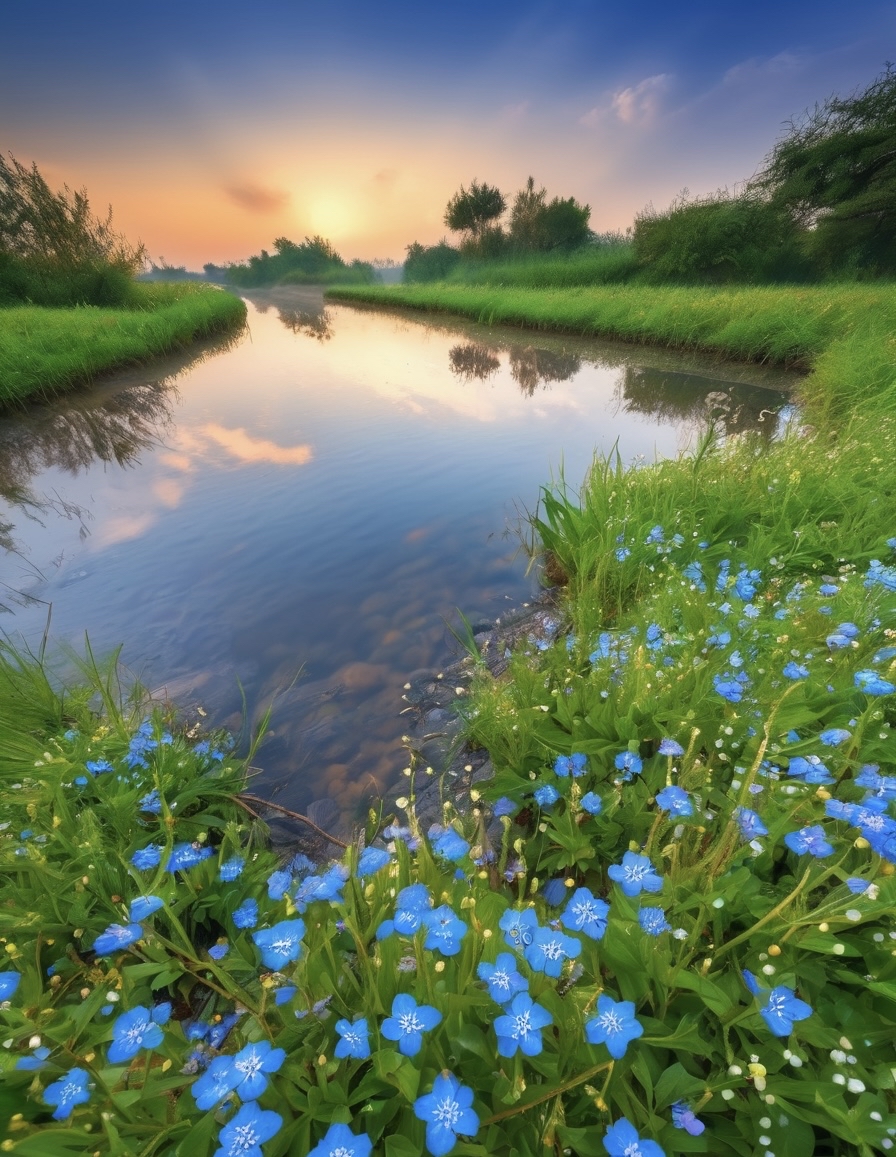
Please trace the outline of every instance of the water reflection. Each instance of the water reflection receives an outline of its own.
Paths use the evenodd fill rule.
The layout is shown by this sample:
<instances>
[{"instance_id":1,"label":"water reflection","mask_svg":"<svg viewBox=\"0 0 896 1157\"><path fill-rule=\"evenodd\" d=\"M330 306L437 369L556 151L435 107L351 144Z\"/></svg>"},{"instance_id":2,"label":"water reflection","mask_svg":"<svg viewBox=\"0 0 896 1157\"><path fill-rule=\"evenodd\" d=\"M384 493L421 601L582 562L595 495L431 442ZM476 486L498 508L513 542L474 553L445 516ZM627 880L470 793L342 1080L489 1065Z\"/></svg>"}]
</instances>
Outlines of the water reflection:
<instances>
[{"instance_id":1,"label":"water reflection","mask_svg":"<svg viewBox=\"0 0 896 1157\"><path fill-rule=\"evenodd\" d=\"M463 385L488 381L498 373L505 355L509 372L524 397L533 397L537 389L572 380L582 371L584 365L616 365L622 371L616 388L621 412L641 415L661 423L691 423L702 427L713 421L725 436L752 431L771 436L776 432L781 411L787 403L786 396L780 392L709 376L720 371L721 365L699 374L641 364L646 352L642 349L619 351L602 350L600 359L588 358L563 346L545 346L509 341L484 342L480 340L455 344L449 351L449 370ZM639 357L639 364L632 364L632 355Z\"/></svg>"},{"instance_id":2,"label":"water reflection","mask_svg":"<svg viewBox=\"0 0 896 1157\"><path fill-rule=\"evenodd\" d=\"M133 372L100 389L0 423L0 523L21 556L6 555L1 580L43 601L4 621L31 641L39 640L52 602L54 639L78 648L86 630L97 653L125 643L124 659L146 685L165 691L174 703L202 705L210 722L240 729L244 691L251 719L274 701L273 733L259 752L257 790L301 811L322 797L333 798L350 818L362 815L372 796L402 783L402 686L417 670L438 670L451 654L447 626L459 607L473 621L491 620L533 593L514 526L560 463L570 480L583 478L595 451L608 455L616 444L624 462L674 456L686 449L713 410L725 410L732 429L782 405L772 388L793 379L665 351L435 318L327 305L318 291L298 287L250 295L251 339L221 356Z\"/></svg>"}]
</instances>

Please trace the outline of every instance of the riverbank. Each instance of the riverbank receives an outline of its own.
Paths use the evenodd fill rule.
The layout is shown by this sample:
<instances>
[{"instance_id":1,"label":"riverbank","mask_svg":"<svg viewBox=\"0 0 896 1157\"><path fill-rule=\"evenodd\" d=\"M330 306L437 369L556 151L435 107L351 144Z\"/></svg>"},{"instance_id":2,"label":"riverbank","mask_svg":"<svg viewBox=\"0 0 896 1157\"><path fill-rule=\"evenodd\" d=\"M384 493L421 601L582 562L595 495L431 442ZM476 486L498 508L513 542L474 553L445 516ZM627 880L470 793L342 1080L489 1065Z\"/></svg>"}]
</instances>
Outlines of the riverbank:
<instances>
[{"instance_id":1,"label":"riverbank","mask_svg":"<svg viewBox=\"0 0 896 1157\"><path fill-rule=\"evenodd\" d=\"M14 306L0 309L0 407L10 408L28 401L43 401L57 393L88 383L101 374L187 347L190 343L215 334L238 330L245 323L246 309L241 299L216 289L190 284L134 284L128 308Z\"/></svg>"}]
</instances>

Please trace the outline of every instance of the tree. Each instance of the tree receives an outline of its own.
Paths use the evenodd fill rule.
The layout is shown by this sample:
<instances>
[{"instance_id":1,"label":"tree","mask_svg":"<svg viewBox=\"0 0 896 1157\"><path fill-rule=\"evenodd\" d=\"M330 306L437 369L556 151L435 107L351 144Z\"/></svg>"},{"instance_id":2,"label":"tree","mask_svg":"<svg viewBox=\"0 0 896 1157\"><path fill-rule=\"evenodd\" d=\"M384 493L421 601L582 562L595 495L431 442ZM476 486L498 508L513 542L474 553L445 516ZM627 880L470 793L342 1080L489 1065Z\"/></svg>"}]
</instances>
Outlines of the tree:
<instances>
[{"instance_id":1,"label":"tree","mask_svg":"<svg viewBox=\"0 0 896 1157\"><path fill-rule=\"evenodd\" d=\"M463 187L449 200L444 217L444 223L452 230L467 233L473 241L479 241L490 225L502 215L506 207L506 199L499 189L484 183L480 184L474 178L468 190Z\"/></svg>"},{"instance_id":2,"label":"tree","mask_svg":"<svg viewBox=\"0 0 896 1157\"><path fill-rule=\"evenodd\" d=\"M590 207L579 205L574 198L563 199L555 197L547 203L545 187L535 191L534 179L530 176L524 189L517 193L511 210L510 225L510 237L513 247L521 252L548 251L558 249L571 249L586 243L591 237L589 226Z\"/></svg>"},{"instance_id":3,"label":"tree","mask_svg":"<svg viewBox=\"0 0 896 1157\"><path fill-rule=\"evenodd\" d=\"M754 182L773 202L786 208L798 225L808 230L807 238L809 251L828 267L847 262L896 269L896 72L890 64L865 90L846 97L832 97L791 124L789 132L774 148Z\"/></svg>"}]
</instances>

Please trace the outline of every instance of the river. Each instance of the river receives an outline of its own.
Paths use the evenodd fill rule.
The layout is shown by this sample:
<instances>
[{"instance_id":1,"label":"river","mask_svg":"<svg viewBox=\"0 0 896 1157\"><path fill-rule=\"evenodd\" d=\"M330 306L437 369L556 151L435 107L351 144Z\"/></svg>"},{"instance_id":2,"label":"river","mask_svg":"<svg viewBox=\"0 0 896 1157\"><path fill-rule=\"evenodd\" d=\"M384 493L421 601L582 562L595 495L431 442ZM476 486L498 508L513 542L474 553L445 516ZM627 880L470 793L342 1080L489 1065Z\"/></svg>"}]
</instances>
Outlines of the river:
<instances>
[{"instance_id":1,"label":"river","mask_svg":"<svg viewBox=\"0 0 896 1157\"><path fill-rule=\"evenodd\" d=\"M121 660L146 685L177 703L201 705L209 724L240 728L244 699L254 720L274 701L272 728L254 761L262 768L253 790L300 811L322 797L333 799L348 820L401 779L402 687L415 671L440 668L456 651L449 628L461 610L473 623L492 619L538 590L519 538L520 523L537 505L541 485L561 475L577 486L596 452L618 451L626 463L686 452L713 413L727 437L755 427L772 436L791 413L791 375L647 348L325 304L318 290L298 288L251 295L247 331L238 338L119 375L46 407L0 420L0 624L13 641L37 648L49 622L50 653L59 672L69 670L63 649L83 652L85 633L98 654L123 644Z\"/></svg>"}]
</instances>

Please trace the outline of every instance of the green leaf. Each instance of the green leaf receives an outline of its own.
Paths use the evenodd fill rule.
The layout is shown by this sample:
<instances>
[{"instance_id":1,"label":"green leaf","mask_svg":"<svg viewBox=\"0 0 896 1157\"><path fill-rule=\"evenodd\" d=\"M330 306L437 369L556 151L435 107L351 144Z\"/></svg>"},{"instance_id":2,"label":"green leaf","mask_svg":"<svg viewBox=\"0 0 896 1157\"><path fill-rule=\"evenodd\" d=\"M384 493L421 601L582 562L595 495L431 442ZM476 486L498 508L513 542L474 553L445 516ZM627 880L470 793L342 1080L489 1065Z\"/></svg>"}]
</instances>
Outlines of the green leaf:
<instances>
[{"instance_id":1,"label":"green leaf","mask_svg":"<svg viewBox=\"0 0 896 1157\"><path fill-rule=\"evenodd\" d=\"M385 1153L386 1157L420 1157L420 1147L404 1136L398 1135L393 1135L385 1138Z\"/></svg>"},{"instance_id":2,"label":"green leaf","mask_svg":"<svg viewBox=\"0 0 896 1157\"><path fill-rule=\"evenodd\" d=\"M662 1109L679 1100L686 1100L699 1094L705 1089L705 1083L701 1078L695 1077L688 1072L681 1063L676 1062L663 1072L656 1084L655 1095L655 1105L656 1109Z\"/></svg>"}]
</instances>

